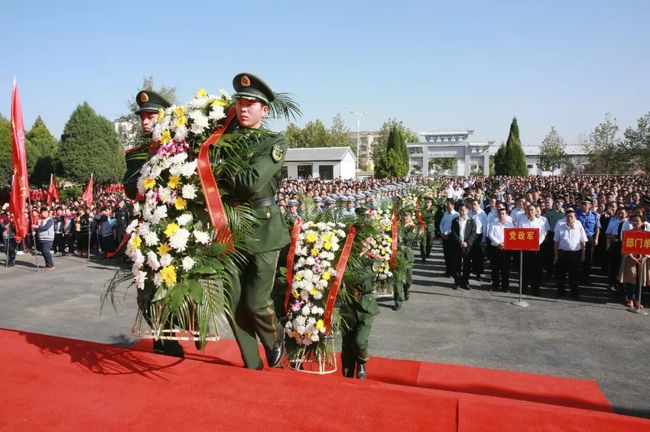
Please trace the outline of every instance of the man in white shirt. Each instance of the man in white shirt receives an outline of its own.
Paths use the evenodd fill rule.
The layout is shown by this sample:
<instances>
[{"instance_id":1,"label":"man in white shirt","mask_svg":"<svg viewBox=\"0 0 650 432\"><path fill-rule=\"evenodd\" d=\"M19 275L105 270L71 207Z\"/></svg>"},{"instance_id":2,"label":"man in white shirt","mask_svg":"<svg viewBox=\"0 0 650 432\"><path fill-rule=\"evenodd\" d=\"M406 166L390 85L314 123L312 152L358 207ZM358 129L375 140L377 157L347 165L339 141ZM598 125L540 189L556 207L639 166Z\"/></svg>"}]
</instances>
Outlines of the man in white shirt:
<instances>
[{"instance_id":1,"label":"man in white shirt","mask_svg":"<svg viewBox=\"0 0 650 432\"><path fill-rule=\"evenodd\" d=\"M478 199L473 199L471 202L471 210L468 215L473 219L476 226L476 230L478 237L473 244L471 252L472 266L472 271L476 276L479 281L484 269L483 243L486 235L487 225L487 214L480 207L480 203Z\"/></svg>"},{"instance_id":2,"label":"man in white shirt","mask_svg":"<svg viewBox=\"0 0 650 432\"><path fill-rule=\"evenodd\" d=\"M517 197L515 202L515 206L510 213L510 217L512 218L512 222L517 226L520 220L526 218L526 211L524 207L524 197Z\"/></svg>"},{"instance_id":3,"label":"man in white shirt","mask_svg":"<svg viewBox=\"0 0 650 432\"><path fill-rule=\"evenodd\" d=\"M554 263L558 268L558 289L557 296L562 298L565 294L565 279L568 272L571 293L571 297L579 300L578 275L582 264L586 258L586 244L588 240L585 231L580 222L576 220L575 210L570 208L565 211L566 214L564 223L560 220L556 225L554 235Z\"/></svg>"},{"instance_id":4,"label":"man in white shirt","mask_svg":"<svg viewBox=\"0 0 650 432\"><path fill-rule=\"evenodd\" d=\"M440 223L440 229L442 237L443 252L445 263L445 271L444 276L449 277L453 276L453 269L451 263L450 238L451 230L451 224L454 218L458 217L458 213L454 209L454 201L451 197L446 200L446 210Z\"/></svg>"},{"instance_id":5,"label":"man in white shirt","mask_svg":"<svg viewBox=\"0 0 650 432\"><path fill-rule=\"evenodd\" d=\"M497 220L489 226L488 238L491 245L493 246L491 259L492 275L492 291L496 291L501 290L505 292L509 291L510 252L504 249L504 228L514 228L514 224L509 221L505 206L501 205L497 209L498 216Z\"/></svg>"},{"instance_id":6,"label":"man in white shirt","mask_svg":"<svg viewBox=\"0 0 650 432\"><path fill-rule=\"evenodd\" d=\"M542 274L542 262L539 250L537 251L523 251L523 275L522 275L523 289L526 290L530 287L533 295L539 295L539 289L541 284ZM539 231L539 243L540 248L545 238L547 230L547 220L537 216L537 209L534 204L530 204L526 210L526 217L520 217L517 226L520 228L533 228Z\"/></svg>"}]
</instances>

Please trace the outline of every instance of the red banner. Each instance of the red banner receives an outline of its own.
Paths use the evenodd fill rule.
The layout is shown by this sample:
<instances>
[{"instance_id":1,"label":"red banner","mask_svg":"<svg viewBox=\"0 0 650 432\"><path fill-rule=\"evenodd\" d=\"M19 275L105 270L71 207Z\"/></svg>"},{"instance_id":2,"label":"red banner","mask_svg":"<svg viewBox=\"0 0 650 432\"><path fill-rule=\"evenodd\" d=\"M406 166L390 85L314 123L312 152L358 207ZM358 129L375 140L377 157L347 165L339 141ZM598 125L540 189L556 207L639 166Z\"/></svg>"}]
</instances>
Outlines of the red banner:
<instances>
[{"instance_id":1,"label":"red banner","mask_svg":"<svg viewBox=\"0 0 650 432\"><path fill-rule=\"evenodd\" d=\"M539 229L535 228L504 228L504 250L510 250L539 251Z\"/></svg>"},{"instance_id":2,"label":"red banner","mask_svg":"<svg viewBox=\"0 0 650 432\"><path fill-rule=\"evenodd\" d=\"M293 266L295 255L295 250L297 242L298 237L300 233L303 221L302 217L297 217L294 223L291 234L291 242L290 247L288 251L286 268L287 290L285 296L285 303L284 301L285 312L288 308L288 305L292 289L293 270Z\"/></svg>"},{"instance_id":3,"label":"red banner","mask_svg":"<svg viewBox=\"0 0 650 432\"><path fill-rule=\"evenodd\" d=\"M51 178L47 193L47 201L48 205L51 205L53 201L58 200L60 200L60 197L55 177L51 174Z\"/></svg>"},{"instance_id":4,"label":"red banner","mask_svg":"<svg viewBox=\"0 0 650 432\"><path fill-rule=\"evenodd\" d=\"M395 268L396 259L398 243L398 230L399 220L397 210L393 213L392 228L392 236L391 255L390 268L393 269Z\"/></svg>"},{"instance_id":5,"label":"red banner","mask_svg":"<svg viewBox=\"0 0 650 432\"><path fill-rule=\"evenodd\" d=\"M206 206L210 219L211 223L215 229L216 237L218 241L227 245L230 252L234 249L231 232L228 223L218 187L213 173L211 163L209 159L209 149L211 145L217 144L219 140L234 118L236 114L233 107L228 112L224 125L212 135L201 145L197 162L198 172L206 202Z\"/></svg>"},{"instance_id":6,"label":"red banner","mask_svg":"<svg viewBox=\"0 0 650 432\"><path fill-rule=\"evenodd\" d=\"M623 231L622 252L628 254L650 255L650 232L646 231L628 230Z\"/></svg>"},{"instance_id":7,"label":"red banner","mask_svg":"<svg viewBox=\"0 0 650 432\"><path fill-rule=\"evenodd\" d=\"M90 177L84 192L81 198L88 206L92 206L94 201L93 200L93 184L94 182L93 175L92 173Z\"/></svg>"},{"instance_id":8,"label":"red banner","mask_svg":"<svg viewBox=\"0 0 650 432\"><path fill-rule=\"evenodd\" d=\"M423 234L425 233L425 224L423 218L422 219L419 203L419 198L416 198L416 209L415 214L418 222L420 226L420 233Z\"/></svg>"},{"instance_id":9,"label":"red banner","mask_svg":"<svg viewBox=\"0 0 650 432\"><path fill-rule=\"evenodd\" d=\"M11 126L12 148L13 173L14 177L12 188L10 207L13 215L16 234L15 238L19 241L24 238L29 230L29 223L25 214L26 201L29 197L28 170L27 172L24 127L22 109L15 78L14 78L12 94L11 111Z\"/></svg>"},{"instance_id":10,"label":"red banner","mask_svg":"<svg viewBox=\"0 0 650 432\"><path fill-rule=\"evenodd\" d=\"M345 243L338 261L336 269L336 276L328 295L325 308L324 321L326 330L326 334L330 335L332 315L335 303L338 293L352 248L354 239L356 235L356 230L354 226L349 227Z\"/></svg>"}]
</instances>

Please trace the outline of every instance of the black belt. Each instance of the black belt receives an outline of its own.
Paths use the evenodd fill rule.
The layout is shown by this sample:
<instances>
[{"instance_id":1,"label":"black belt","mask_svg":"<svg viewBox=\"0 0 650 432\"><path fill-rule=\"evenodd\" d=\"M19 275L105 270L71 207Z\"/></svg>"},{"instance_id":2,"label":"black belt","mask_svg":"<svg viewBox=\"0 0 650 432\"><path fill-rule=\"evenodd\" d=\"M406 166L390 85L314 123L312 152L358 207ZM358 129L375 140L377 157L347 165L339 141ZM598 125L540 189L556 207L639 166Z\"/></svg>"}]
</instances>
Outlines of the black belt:
<instances>
[{"instance_id":1,"label":"black belt","mask_svg":"<svg viewBox=\"0 0 650 432\"><path fill-rule=\"evenodd\" d=\"M236 205L247 204L253 209L257 209L277 204L274 197L265 197L267 198L262 198L248 202L231 202L231 205L236 206Z\"/></svg>"}]
</instances>

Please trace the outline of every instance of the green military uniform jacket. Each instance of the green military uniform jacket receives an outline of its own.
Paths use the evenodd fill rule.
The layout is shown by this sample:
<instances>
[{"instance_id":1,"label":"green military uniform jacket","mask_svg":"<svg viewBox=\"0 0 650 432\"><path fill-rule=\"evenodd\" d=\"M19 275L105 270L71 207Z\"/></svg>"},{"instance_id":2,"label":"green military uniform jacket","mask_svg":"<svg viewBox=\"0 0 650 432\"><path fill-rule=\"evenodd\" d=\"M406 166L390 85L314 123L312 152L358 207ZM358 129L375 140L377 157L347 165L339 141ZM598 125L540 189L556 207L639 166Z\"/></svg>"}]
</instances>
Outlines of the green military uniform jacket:
<instances>
[{"instance_id":1,"label":"green military uniform jacket","mask_svg":"<svg viewBox=\"0 0 650 432\"><path fill-rule=\"evenodd\" d=\"M247 203L251 205L259 223L245 242L248 252L255 253L278 250L290 243L290 236L285 223L278 207L274 200L275 193L281 178L281 170L286 156L287 142L283 135L259 129L243 129L238 133L249 134L260 134L259 140L255 142L247 157L250 167L232 179L225 179L224 185L227 190L226 199L232 202ZM267 203L260 206L255 203ZM227 135L223 139L230 139Z\"/></svg>"}]
</instances>

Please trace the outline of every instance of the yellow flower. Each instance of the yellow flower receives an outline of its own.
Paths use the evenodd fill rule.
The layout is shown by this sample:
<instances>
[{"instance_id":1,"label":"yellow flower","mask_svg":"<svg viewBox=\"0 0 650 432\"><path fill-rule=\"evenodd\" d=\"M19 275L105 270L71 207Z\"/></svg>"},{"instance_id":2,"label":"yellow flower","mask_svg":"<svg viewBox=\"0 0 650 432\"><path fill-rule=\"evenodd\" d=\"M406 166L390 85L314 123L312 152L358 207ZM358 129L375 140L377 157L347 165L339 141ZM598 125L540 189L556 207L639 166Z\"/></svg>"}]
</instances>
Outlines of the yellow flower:
<instances>
[{"instance_id":1,"label":"yellow flower","mask_svg":"<svg viewBox=\"0 0 650 432\"><path fill-rule=\"evenodd\" d=\"M144 181L144 185L145 189L151 189L155 187L156 183L155 179L150 177L146 177Z\"/></svg>"},{"instance_id":2,"label":"yellow flower","mask_svg":"<svg viewBox=\"0 0 650 432\"><path fill-rule=\"evenodd\" d=\"M174 109L174 110L176 117L176 121L175 123L176 127L180 127L185 125L187 123L187 119L185 115L185 111L184 107L180 106Z\"/></svg>"},{"instance_id":3,"label":"yellow flower","mask_svg":"<svg viewBox=\"0 0 650 432\"><path fill-rule=\"evenodd\" d=\"M319 255L320 252L319 249L314 247L314 248L311 249L311 255L315 257Z\"/></svg>"},{"instance_id":4,"label":"yellow flower","mask_svg":"<svg viewBox=\"0 0 650 432\"><path fill-rule=\"evenodd\" d=\"M330 250L332 246L331 243L332 242L327 241L324 243L324 247L326 250Z\"/></svg>"},{"instance_id":5,"label":"yellow flower","mask_svg":"<svg viewBox=\"0 0 650 432\"><path fill-rule=\"evenodd\" d=\"M324 321L321 319L319 319L316 323L316 328L320 330L324 329L325 325L324 326Z\"/></svg>"},{"instance_id":6,"label":"yellow flower","mask_svg":"<svg viewBox=\"0 0 650 432\"><path fill-rule=\"evenodd\" d=\"M322 237L324 241L331 241L332 237L332 233L327 233L322 236Z\"/></svg>"},{"instance_id":7,"label":"yellow flower","mask_svg":"<svg viewBox=\"0 0 650 432\"><path fill-rule=\"evenodd\" d=\"M292 295L294 298L298 298L300 295L298 291L296 290L292 290Z\"/></svg>"},{"instance_id":8,"label":"yellow flower","mask_svg":"<svg viewBox=\"0 0 650 432\"><path fill-rule=\"evenodd\" d=\"M173 203L176 209L179 210L183 210L185 209L187 204L186 200L180 197L178 197L174 199Z\"/></svg>"},{"instance_id":9,"label":"yellow flower","mask_svg":"<svg viewBox=\"0 0 650 432\"><path fill-rule=\"evenodd\" d=\"M142 240L140 236L138 235L136 235L132 237L130 242L131 246L131 249L138 249L141 245Z\"/></svg>"},{"instance_id":10,"label":"yellow flower","mask_svg":"<svg viewBox=\"0 0 650 432\"><path fill-rule=\"evenodd\" d=\"M323 273L322 278L327 281L329 281L331 277L331 274L327 271Z\"/></svg>"},{"instance_id":11,"label":"yellow flower","mask_svg":"<svg viewBox=\"0 0 650 432\"><path fill-rule=\"evenodd\" d=\"M160 142L163 144L166 144L170 142L171 140L171 132L167 129L166 129L162 131L161 136Z\"/></svg>"},{"instance_id":12,"label":"yellow flower","mask_svg":"<svg viewBox=\"0 0 650 432\"><path fill-rule=\"evenodd\" d=\"M176 282L176 274L175 267L172 265L165 267L161 270L160 274L161 280L167 284L169 286L173 286Z\"/></svg>"},{"instance_id":13,"label":"yellow flower","mask_svg":"<svg viewBox=\"0 0 650 432\"><path fill-rule=\"evenodd\" d=\"M225 101L221 99L214 99L211 104L214 106L218 106L225 107L228 105L227 101Z\"/></svg>"},{"instance_id":14,"label":"yellow flower","mask_svg":"<svg viewBox=\"0 0 650 432\"><path fill-rule=\"evenodd\" d=\"M160 245L157 250L159 256L162 256L168 253L171 249L167 243L163 243L165 244Z\"/></svg>"},{"instance_id":15,"label":"yellow flower","mask_svg":"<svg viewBox=\"0 0 650 432\"><path fill-rule=\"evenodd\" d=\"M296 274L295 279L297 281L301 281L303 279L303 275L301 274Z\"/></svg>"},{"instance_id":16,"label":"yellow flower","mask_svg":"<svg viewBox=\"0 0 650 432\"><path fill-rule=\"evenodd\" d=\"M167 225L165 230L164 233L168 238L172 236L180 227L175 223L172 222Z\"/></svg>"},{"instance_id":17,"label":"yellow flower","mask_svg":"<svg viewBox=\"0 0 650 432\"><path fill-rule=\"evenodd\" d=\"M309 232L306 237L306 242L310 243L314 243L317 239L318 237L316 233L314 232Z\"/></svg>"},{"instance_id":18,"label":"yellow flower","mask_svg":"<svg viewBox=\"0 0 650 432\"><path fill-rule=\"evenodd\" d=\"M198 98L207 97L207 91L205 89L201 88L196 93L196 97Z\"/></svg>"},{"instance_id":19,"label":"yellow flower","mask_svg":"<svg viewBox=\"0 0 650 432\"><path fill-rule=\"evenodd\" d=\"M158 122L162 121L164 117L165 113L164 109L160 108L158 112L158 116L157 118Z\"/></svg>"},{"instance_id":20,"label":"yellow flower","mask_svg":"<svg viewBox=\"0 0 650 432\"><path fill-rule=\"evenodd\" d=\"M172 189L175 189L179 184L180 180L180 176L178 175L172 175L169 180L167 186Z\"/></svg>"}]
</instances>

